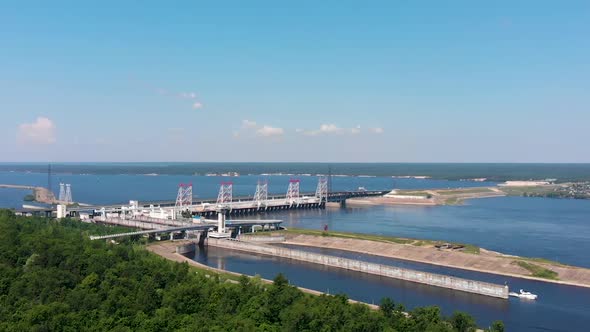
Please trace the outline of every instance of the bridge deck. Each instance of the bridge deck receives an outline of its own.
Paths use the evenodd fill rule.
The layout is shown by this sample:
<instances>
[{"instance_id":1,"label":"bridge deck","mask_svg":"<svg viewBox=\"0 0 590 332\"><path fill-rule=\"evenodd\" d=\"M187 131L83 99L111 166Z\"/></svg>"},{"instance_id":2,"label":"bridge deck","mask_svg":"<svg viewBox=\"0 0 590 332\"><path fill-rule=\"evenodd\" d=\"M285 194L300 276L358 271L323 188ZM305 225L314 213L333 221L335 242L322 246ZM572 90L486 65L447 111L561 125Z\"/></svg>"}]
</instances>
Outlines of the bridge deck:
<instances>
[{"instance_id":1,"label":"bridge deck","mask_svg":"<svg viewBox=\"0 0 590 332\"><path fill-rule=\"evenodd\" d=\"M184 226L176 227L164 227L158 228L159 225L152 225L157 228L149 228L151 226L144 222L129 220L124 220L130 223L124 224L113 223L116 224L131 227L142 228L145 230L131 232L112 234L100 236L90 236L91 240L116 238L129 236L150 234L180 232L190 230L206 230L217 227L217 224L212 222L200 224L185 224ZM271 219L273 220L227 220L225 224L226 228L239 227L246 227L258 225L277 225L283 222L280 220ZM138 225L134 226L132 225L133 221L144 226L142 227ZM113 224L112 220L106 220L105 223Z\"/></svg>"}]
</instances>

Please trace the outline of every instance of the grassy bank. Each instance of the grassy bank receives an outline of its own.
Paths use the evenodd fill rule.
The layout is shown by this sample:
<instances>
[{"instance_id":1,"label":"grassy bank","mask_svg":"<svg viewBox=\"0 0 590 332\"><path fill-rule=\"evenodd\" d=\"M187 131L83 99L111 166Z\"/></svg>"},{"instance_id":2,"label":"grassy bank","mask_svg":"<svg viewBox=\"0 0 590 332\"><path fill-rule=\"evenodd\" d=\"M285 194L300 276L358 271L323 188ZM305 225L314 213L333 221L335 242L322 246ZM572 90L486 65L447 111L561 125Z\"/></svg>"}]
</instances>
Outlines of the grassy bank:
<instances>
[{"instance_id":1,"label":"grassy bank","mask_svg":"<svg viewBox=\"0 0 590 332\"><path fill-rule=\"evenodd\" d=\"M416 246L425 246L429 245L432 246L438 243L445 242L443 241L438 241L419 239L415 239L387 236L367 234L342 232L313 230L292 228L292 229L271 232L273 233L277 233L299 235L307 235L329 237L366 240L371 241L400 244L408 244ZM469 244L451 243L453 244L465 246L462 252L472 254L480 254L480 248L474 245ZM258 232L253 235L268 235L270 232Z\"/></svg>"},{"instance_id":2,"label":"grassy bank","mask_svg":"<svg viewBox=\"0 0 590 332\"><path fill-rule=\"evenodd\" d=\"M552 191L559 186L554 185L550 185L546 186L503 186L498 188L502 191L508 195L513 196L537 195L545 195L552 192Z\"/></svg>"},{"instance_id":3,"label":"grassy bank","mask_svg":"<svg viewBox=\"0 0 590 332\"><path fill-rule=\"evenodd\" d=\"M485 193L489 193L494 192L490 189L485 187L480 187L478 188L463 188L444 190L436 190L437 194L442 195L457 195L474 194Z\"/></svg>"},{"instance_id":4,"label":"grassy bank","mask_svg":"<svg viewBox=\"0 0 590 332\"><path fill-rule=\"evenodd\" d=\"M451 197L453 198L448 198L444 200L444 205L460 205L462 202L462 200L456 197Z\"/></svg>"},{"instance_id":5,"label":"grassy bank","mask_svg":"<svg viewBox=\"0 0 590 332\"><path fill-rule=\"evenodd\" d=\"M411 244L417 241L413 239L411 239L396 237L384 236L367 234L357 233L338 232L332 231L324 231L304 229L290 229L281 231L281 232L289 234L298 234L318 236L336 237L343 238L348 238L384 242L402 244Z\"/></svg>"},{"instance_id":6,"label":"grassy bank","mask_svg":"<svg viewBox=\"0 0 590 332\"><path fill-rule=\"evenodd\" d=\"M514 261L513 263L527 270L531 273L531 275L535 277L553 280L558 280L558 273L549 269L547 269L538 265L520 260L518 261Z\"/></svg>"},{"instance_id":7,"label":"grassy bank","mask_svg":"<svg viewBox=\"0 0 590 332\"><path fill-rule=\"evenodd\" d=\"M399 195L418 196L426 197L431 196L431 194L425 191L421 191L405 190L396 190L396 193Z\"/></svg>"}]
</instances>

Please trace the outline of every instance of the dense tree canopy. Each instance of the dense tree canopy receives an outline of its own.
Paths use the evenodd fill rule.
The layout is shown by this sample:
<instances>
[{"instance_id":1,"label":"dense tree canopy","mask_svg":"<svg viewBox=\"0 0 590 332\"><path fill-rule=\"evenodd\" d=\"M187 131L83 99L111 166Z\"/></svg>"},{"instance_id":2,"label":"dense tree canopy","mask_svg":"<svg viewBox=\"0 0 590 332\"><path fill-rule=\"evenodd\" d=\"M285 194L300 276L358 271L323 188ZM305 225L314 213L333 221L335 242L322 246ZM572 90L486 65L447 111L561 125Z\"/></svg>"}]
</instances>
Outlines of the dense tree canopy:
<instances>
[{"instance_id":1,"label":"dense tree canopy","mask_svg":"<svg viewBox=\"0 0 590 332\"><path fill-rule=\"evenodd\" d=\"M58 221L36 218L17 217L7 210L0 210L0 331L170 331L174 330L183 331L472 331L475 326L473 318L460 312L447 319L441 316L439 309L435 307L415 309L407 315L403 313L403 307L385 298L379 311L372 310L366 305L350 304L345 295L329 296L310 296L289 285L282 275L277 276L272 285L266 285L259 280L243 277L237 282L230 282L213 274L196 273L188 265L170 262L150 253L133 242L116 244L88 240L88 233L105 232L104 227L67 220ZM498 323L495 328L504 328Z\"/></svg>"}]
</instances>

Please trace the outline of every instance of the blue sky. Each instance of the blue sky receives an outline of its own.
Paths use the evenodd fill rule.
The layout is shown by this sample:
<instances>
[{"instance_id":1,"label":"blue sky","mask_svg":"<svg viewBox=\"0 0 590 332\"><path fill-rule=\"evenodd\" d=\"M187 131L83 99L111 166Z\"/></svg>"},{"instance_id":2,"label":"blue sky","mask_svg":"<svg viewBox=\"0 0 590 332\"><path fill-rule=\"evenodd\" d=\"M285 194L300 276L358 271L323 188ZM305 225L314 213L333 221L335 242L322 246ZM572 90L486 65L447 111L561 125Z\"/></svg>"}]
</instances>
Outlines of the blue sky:
<instances>
[{"instance_id":1,"label":"blue sky","mask_svg":"<svg viewBox=\"0 0 590 332\"><path fill-rule=\"evenodd\" d=\"M476 162L590 162L590 2L586 1L234 1L110 1L90 2L2 1L0 11L0 161L257 161Z\"/></svg>"}]
</instances>

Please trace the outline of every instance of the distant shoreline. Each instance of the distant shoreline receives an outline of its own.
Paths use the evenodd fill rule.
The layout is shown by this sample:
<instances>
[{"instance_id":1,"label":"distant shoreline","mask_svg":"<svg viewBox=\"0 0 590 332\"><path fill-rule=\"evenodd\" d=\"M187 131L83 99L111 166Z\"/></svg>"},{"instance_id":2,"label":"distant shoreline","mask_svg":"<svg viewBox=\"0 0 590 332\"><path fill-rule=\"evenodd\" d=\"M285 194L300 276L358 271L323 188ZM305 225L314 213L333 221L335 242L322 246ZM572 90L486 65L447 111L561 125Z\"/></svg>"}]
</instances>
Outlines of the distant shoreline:
<instances>
[{"instance_id":1,"label":"distant shoreline","mask_svg":"<svg viewBox=\"0 0 590 332\"><path fill-rule=\"evenodd\" d=\"M258 163L246 162L242 163L230 162L145 162L87 163L51 163L52 174L89 175L143 175L148 174L190 176L212 174L221 175L237 173L241 175L262 176L266 174L281 174L287 176L317 176L318 174L338 176L385 177L392 177L392 181L405 181L408 176L420 180L442 180L484 182L501 182L515 180L535 180L554 179L558 182L590 181L590 163L557 163L553 164L533 163L377 163L275 162ZM0 164L0 172L47 174L48 163L33 163L5 162Z\"/></svg>"}]
</instances>

